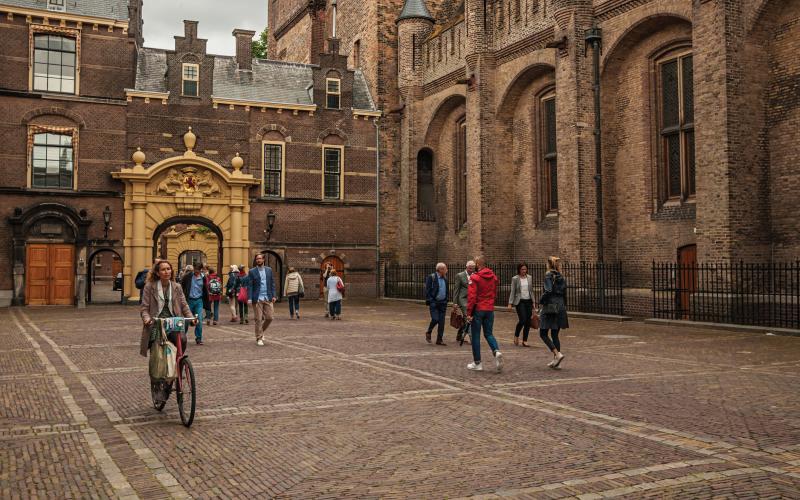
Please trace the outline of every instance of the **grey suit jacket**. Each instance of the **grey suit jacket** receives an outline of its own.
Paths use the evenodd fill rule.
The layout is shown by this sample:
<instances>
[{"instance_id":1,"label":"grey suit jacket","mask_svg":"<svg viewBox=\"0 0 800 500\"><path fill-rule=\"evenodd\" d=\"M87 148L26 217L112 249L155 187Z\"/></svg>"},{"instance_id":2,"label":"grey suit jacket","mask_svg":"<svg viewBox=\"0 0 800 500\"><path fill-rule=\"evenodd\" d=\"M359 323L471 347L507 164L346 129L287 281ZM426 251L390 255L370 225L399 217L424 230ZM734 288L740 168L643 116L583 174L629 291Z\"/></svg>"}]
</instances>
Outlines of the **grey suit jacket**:
<instances>
[{"instance_id":1,"label":"grey suit jacket","mask_svg":"<svg viewBox=\"0 0 800 500\"><path fill-rule=\"evenodd\" d=\"M462 271L456 275L456 280L455 278L456 285L453 294L453 300L455 304L459 306L463 313L466 314L468 297L468 293L469 277L466 271Z\"/></svg>"},{"instance_id":2,"label":"grey suit jacket","mask_svg":"<svg viewBox=\"0 0 800 500\"><path fill-rule=\"evenodd\" d=\"M514 306L518 305L521 298L520 296L521 292L520 279L519 275L515 275L512 279L510 296L509 297L508 303ZM533 288L533 279L531 275L526 276L528 283L528 288L531 300L533 300L534 289Z\"/></svg>"}]
</instances>

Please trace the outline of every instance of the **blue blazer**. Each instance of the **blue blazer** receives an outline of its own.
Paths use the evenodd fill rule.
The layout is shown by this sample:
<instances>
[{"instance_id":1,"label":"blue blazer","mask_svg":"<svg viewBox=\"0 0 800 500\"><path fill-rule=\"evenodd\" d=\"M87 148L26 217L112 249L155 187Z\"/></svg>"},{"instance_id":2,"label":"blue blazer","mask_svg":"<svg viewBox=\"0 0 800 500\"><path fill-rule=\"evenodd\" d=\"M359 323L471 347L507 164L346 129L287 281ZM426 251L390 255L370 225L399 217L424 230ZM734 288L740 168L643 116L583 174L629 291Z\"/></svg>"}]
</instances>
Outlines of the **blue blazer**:
<instances>
[{"instance_id":1,"label":"blue blazer","mask_svg":"<svg viewBox=\"0 0 800 500\"><path fill-rule=\"evenodd\" d=\"M248 292L249 298L253 303L257 303L261 290L261 278L257 267L252 267L248 273ZM275 296L275 288L272 269L268 266L264 266L266 273L267 291L266 289L267 300L272 300Z\"/></svg>"},{"instance_id":2,"label":"blue blazer","mask_svg":"<svg viewBox=\"0 0 800 500\"><path fill-rule=\"evenodd\" d=\"M439 292L439 283L438 279L439 277L438 273L432 273L426 277L425 286L426 297L425 298L427 305L437 303L436 297ZM449 302L449 290L447 278L443 278L445 283L445 298L442 302Z\"/></svg>"}]
</instances>

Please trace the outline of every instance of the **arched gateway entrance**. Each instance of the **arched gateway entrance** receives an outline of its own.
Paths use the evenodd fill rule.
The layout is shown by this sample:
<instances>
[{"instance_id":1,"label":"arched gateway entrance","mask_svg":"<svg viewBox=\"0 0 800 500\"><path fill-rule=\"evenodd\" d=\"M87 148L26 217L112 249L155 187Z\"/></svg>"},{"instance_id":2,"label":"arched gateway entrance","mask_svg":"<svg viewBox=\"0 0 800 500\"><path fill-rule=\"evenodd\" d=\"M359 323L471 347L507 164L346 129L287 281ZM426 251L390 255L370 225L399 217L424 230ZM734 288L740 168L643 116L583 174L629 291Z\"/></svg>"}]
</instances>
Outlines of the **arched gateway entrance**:
<instances>
[{"instance_id":1,"label":"arched gateway entrance","mask_svg":"<svg viewBox=\"0 0 800 500\"><path fill-rule=\"evenodd\" d=\"M260 182L251 175L242 173L243 160L238 155L232 159L232 173L212 160L197 156L193 151L196 139L190 128L184 136L184 143L187 148L183 155L165 159L145 169L145 154L139 150L133 154L134 166L111 174L125 183L124 294L131 299L138 299L139 291L133 284L133 277L140 270L151 265L153 253L153 236L165 221L202 219L221 232L222 250L225 264L247 262L249 250L249 187Z\"/></svg>"}]
</instances>

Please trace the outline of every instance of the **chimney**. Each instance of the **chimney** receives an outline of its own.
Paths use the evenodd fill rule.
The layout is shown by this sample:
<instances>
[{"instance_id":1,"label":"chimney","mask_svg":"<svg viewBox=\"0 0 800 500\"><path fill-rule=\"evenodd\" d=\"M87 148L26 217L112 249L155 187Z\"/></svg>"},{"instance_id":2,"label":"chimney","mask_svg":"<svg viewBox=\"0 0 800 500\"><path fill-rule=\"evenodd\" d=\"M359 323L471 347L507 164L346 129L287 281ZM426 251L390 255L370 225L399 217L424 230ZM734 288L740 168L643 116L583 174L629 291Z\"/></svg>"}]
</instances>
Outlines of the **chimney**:
<instances>
[{"instance_id":1,"label":"chimney","mask_svg":"<svg viewBox=\"0 0 800 500\"><path fill-rule=\"evenodd\" d=\"M252 71L252 41L255 34L255 31L236 29L232 33L236 39L236 58L238 69Z\"/></svg>"},{"instance_id":2,"label":"chimney","mask_svg":"<svg viewBox=\"0 0 800 500\"><path fill-rule=\"evenodd\" d=\"M184 36L186 40L197 40L197 31L198 21L184 20Z\"/></svg>"}]
</instances>

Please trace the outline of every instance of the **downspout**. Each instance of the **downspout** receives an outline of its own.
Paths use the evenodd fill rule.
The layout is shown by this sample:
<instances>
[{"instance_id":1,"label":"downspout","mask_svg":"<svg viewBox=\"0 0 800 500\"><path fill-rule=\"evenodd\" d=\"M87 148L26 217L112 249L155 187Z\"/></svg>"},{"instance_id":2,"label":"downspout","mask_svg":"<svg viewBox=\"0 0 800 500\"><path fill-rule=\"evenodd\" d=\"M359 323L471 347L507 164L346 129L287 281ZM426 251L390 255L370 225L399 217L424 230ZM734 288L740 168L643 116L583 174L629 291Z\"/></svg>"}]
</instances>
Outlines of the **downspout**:
<instances>
[{"instance_id":1,"label":"downspout","mask_svg":"<svg viewBox=\"0 0 800 500\"><path fill-rule=\"evenodd\" d=\"M601 110L600 94L601 90L600 79L600 55L602 40L602 29L594 26L586 31L585 40L587 45L592 45L593 53L594 124L595 160L595 173L594 177L596 188L596 205L597 243L597 262L604 262L604 229L603 206L602 171Z\"/></svg>"},{"instance_id":2,"label":"downspout","mask_svg":"<svg viewBox=\"0 0 800 500\"><path fill-rule=\"evenodd\" d=\"M380 252L381 210L380 191L380 146L379 133L380 127L378 117L374 121L376 133L375 135L376 153L376 162L375 166L376 170L376 234L375 253L376 275L376 298L381 298L381 283Z\"/></svg>"}]
</instances>

